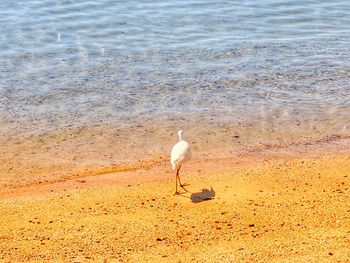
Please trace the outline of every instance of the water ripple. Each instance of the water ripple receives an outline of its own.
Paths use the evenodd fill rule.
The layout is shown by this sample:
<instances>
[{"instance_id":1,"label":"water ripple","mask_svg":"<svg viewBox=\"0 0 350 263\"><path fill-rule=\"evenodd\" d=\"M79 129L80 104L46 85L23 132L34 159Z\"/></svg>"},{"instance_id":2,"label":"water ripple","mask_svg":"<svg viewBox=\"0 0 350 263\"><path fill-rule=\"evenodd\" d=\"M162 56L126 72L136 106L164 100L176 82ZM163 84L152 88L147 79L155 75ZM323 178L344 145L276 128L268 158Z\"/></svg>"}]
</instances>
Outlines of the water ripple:
<instances>
[{"instance_id":1,"label":"water ripple","mask_svg":"<svg viewBox=\"0 0 350 263\"><path fill-rule=\"evenodd\" d=\"M1 94L0 109L3 130L14 130L25 133L29 130L61 129L79 123L91 125L112 119L118 123L139 122L154 118L164 119L175 125L169 116L174 115L197 124L213 115L219 123L237 120L237 114L246 116L246 122L252 122L258 110L263 124L267 130L275 116L306 119L322 119L325 134L331 127L347 127L344 120L349 117L350 75L349 59L350 49L350 2L343 0L320 2L299 0L291 2L277 0L227 1L185 1L179 0L157 1L46 1L32 0L22 2L6 0L0 2L0 90ZM280 125L279 129L291 132L289 128Z\"/></svg>"}]
</instances>

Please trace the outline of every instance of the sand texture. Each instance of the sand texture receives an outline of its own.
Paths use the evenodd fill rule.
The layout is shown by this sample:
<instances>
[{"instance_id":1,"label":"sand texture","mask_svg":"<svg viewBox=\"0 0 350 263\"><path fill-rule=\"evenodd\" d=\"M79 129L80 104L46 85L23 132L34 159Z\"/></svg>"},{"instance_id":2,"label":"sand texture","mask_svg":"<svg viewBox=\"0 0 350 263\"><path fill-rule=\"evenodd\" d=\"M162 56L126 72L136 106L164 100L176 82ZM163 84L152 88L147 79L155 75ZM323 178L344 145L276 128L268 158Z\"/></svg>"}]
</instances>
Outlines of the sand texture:
<instances>
[{"instance_id":1,"label":"sand texture","mask_svg":"<svg viewBox=\"0 0 350 263\"><path fill-rule=\"evenodd\" d=\"M124 186L115 184L78 189L72 188L29 196L3 196L0 201L0 262L38 262L42 261L59 262L230 262L238 261L301 262L344 262L350 260L350 155L340 155L317 158L266 161L259 164L242 167L236 170L217 173L198 173L184 169L182 180L187 183L189 192L174 197L174 178L169 176L168 180Z\"/></svg>"}]
</instances>

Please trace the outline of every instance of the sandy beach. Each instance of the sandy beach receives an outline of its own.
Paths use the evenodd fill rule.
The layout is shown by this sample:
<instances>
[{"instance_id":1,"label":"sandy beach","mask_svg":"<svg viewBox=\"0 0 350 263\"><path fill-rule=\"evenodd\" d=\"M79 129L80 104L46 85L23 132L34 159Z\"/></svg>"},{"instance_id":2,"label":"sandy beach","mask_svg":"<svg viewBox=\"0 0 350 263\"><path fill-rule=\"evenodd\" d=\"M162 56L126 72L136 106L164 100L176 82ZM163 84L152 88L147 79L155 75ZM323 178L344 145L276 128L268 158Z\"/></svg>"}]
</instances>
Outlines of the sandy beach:
<instances>
[{"instance_id":1,"label":"sandy beach","mask_svg":"<svg viewBox=\"0 0 350 263\"><path fill-rule=\"evenodd\" d=\"M187 184L188 191L174 197L175 180L167 160L125 172L118 172L75 178L59 182L26 186L2 192L0 203L0 258L2 262L149 262L291 262L344 262L350 260L350 187L350 156L346 151L347 147L338 147L339 151L330 151L322 155L305 154L298 156L283 156L278 159L278 151L273 155L261 151L259 160L256 155L234 158L194 158L183 170L182 180Z\"/></svg>"}]
</instances>

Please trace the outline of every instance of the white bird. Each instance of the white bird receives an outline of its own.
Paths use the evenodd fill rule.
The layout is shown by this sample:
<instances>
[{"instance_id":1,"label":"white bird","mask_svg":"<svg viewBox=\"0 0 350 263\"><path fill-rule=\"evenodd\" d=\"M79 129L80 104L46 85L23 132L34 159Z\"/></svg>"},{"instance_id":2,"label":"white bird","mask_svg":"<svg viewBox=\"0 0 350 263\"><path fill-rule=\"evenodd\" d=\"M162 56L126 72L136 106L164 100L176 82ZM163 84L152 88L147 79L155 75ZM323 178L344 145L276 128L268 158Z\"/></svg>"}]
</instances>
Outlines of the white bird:
<instances>
[{"instance_id":1,"label":"white bird","mask_svg":"<svg viewBox=\"0 0 350 263\"><path fill-rule=\"evenodd\" d=\"M177 187L177 181L179 180L180 187L184 189L187 193L187 190L183 187L186 186L182 184L180 180L179 174L179 170L180 170L182 164L186 163L190 160L192 156L191 149L188 143L182 139L183 132L181 129L179 132L178 130L179 141L173 147L171 153L171 159L172 169L177 171L176 172L176 188L175 195L179 193Z\"/></svg>"}]
</instances>

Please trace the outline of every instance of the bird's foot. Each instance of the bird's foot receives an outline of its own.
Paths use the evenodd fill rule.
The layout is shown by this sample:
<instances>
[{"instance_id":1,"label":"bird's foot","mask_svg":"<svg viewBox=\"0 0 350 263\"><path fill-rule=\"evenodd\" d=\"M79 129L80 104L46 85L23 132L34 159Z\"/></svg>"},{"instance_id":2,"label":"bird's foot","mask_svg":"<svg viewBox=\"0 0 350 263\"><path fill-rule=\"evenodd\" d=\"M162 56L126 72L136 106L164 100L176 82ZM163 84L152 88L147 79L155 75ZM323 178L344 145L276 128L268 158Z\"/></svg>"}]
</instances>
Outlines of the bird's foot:
<instances>
[{"instance_id":1,"label":"bird's foot","mask_svg":"<svg viewBox=\"0 0 350 263\"><path fill-rule=\"evenodd\" d=\"M177 191L175 191L174 196L177 195L179 195L179 192Z\"/></svg>"},{"instance_id":2,"label":"bird's foot","mask_svg":"<svg viewBox=\"0 0 350 263\"><path fill-rule=\"evenodd\" d=\"M182 184L179 186L183 189L187 192L189 191L184 187L188 185L189 184Z\"/></svg>"}]
</instances>

